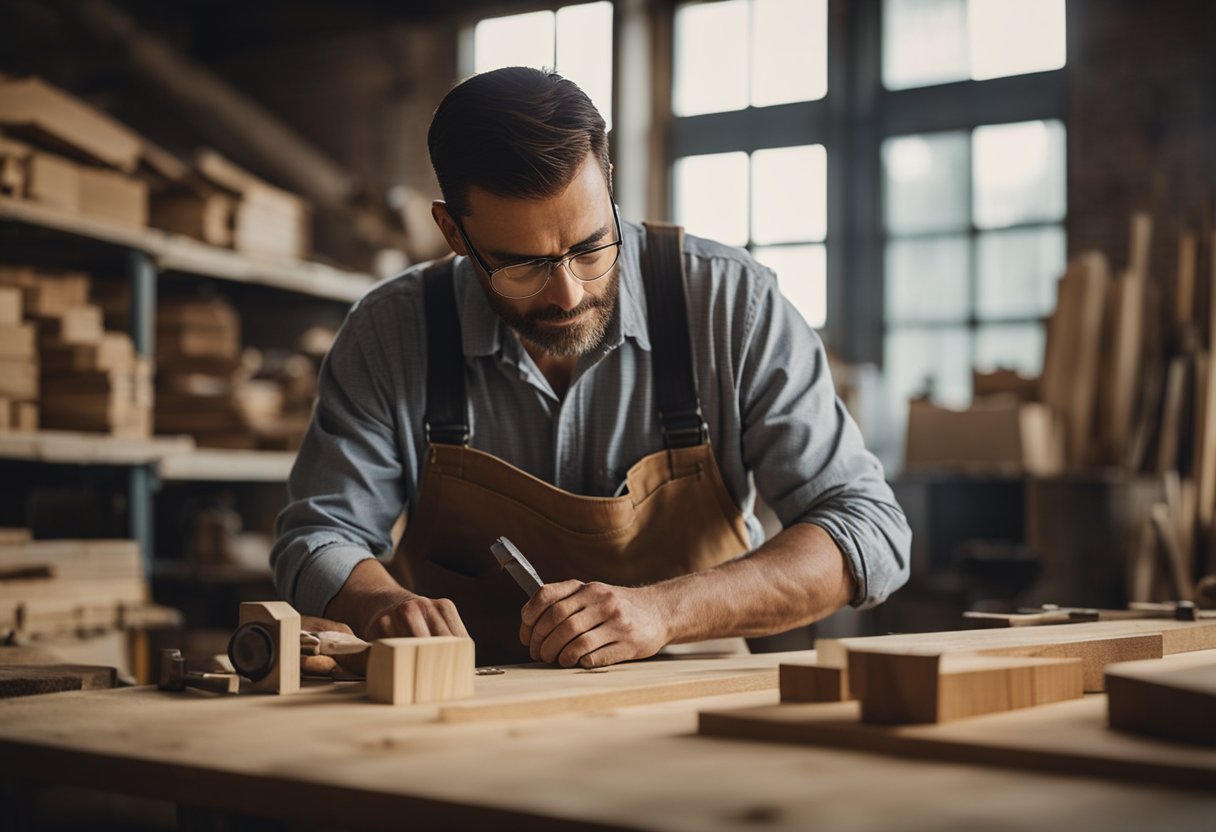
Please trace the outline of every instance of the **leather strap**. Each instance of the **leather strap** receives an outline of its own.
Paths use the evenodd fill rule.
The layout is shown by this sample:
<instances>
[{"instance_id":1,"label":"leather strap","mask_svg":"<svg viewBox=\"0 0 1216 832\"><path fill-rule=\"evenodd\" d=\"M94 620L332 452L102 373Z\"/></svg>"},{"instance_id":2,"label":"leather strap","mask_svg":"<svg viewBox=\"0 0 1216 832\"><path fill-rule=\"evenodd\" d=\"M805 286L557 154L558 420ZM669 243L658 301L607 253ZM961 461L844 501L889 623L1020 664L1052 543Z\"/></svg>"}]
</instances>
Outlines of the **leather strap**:
<instances>
[{"instance_id":1,"label":"leather strap","mask_svg":"<svg viewBox=\"0 0 1216 832\"><path fill-rule=\"evenodd\" d=\"M683 257L683 228L672 224L646 222L647 239L643 260L643 280L647 297L649 335L652 346L655 393L665 444L668 449L692 447L708 441L708 428L703 418L695 378L685 295Z\"/></svg>"},{"instance_id":2,"label":"leather strap","mask_svg":"<svg viewBox=\"0 0 1216 832\"><path fill-rule=\"evenodd\" d=\"M425 423L426 441L431 444L468 445L470 437L465 392L465 371L461 331L456 302L453 275L454 258L447 257L429 266L423 274L427 340L427 393Z\"/></svg>"}]
</instances>

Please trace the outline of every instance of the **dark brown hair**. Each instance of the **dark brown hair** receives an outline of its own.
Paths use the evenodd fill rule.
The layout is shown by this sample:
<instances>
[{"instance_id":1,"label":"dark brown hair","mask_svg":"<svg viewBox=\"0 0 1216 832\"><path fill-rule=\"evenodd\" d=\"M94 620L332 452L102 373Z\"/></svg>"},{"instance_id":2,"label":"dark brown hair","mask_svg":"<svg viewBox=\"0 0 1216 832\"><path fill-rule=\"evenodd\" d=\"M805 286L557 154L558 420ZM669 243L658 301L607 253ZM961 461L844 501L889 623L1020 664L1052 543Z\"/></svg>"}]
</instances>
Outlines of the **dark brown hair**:
<instances>
[{"instance_id":1,"label":"dark brown hair","mask_svg":"<svg viewBox=\"0 0 1216 832\"><path fill-rule=\"evenodd\" d=\"M596 155L611 189L611 182L605 121L581 87L555 73L526 67L509 67L472 76L452 89L437 108L427 136L431 161L449 211L456 217L469 215L467 191L472 184L497 196L536 199L553 196L570 183L589 152Z\"/></svg>"}]
</instances>

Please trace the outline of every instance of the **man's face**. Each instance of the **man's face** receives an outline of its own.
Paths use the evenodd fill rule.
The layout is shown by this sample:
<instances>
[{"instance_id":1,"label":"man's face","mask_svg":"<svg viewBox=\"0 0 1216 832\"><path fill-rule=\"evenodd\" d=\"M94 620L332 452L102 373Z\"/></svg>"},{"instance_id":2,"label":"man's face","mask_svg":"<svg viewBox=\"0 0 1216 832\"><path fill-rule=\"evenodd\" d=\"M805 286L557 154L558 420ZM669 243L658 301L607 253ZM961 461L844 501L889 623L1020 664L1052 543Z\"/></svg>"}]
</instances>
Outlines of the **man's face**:
<instances>
[{"instance_id":1,"label":"man's face","mask_svg":"<svg viewBox=\"0 0 1216 832\"><path fill-rule=\"evenodd\" d=\"M491 268L539 257L554 257L617 240L610 194L601 167L590 154L567 187L554 197L536 200L499 197L473 186L468 193L469 214L461 219L467 239ZM601 279L586 283L575 278L565 267L554 269L542 292L526 299L510 299L495 292L475 258L470 257L494 310L528 345L556 357L570 357L587 353L601 344L615 310L620 281L615 267ZM470 254L442 205L434 214L454 250L462 254Z\"/></svg>"}]
</instances>

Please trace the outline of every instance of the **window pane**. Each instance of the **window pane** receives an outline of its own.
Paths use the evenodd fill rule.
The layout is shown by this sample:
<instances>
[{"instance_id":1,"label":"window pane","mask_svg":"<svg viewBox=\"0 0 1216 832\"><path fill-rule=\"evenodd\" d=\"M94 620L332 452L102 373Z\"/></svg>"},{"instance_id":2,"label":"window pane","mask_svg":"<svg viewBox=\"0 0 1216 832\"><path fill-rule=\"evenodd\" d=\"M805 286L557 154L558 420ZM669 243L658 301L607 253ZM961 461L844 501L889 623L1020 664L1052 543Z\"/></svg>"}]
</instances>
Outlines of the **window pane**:
<instances>
[{"instance_id":1,"label":"window pane","mask_svg":"<svg viewBox=\"0 0 1216 832\"><path fill-rule=\"evenodd\" d=\"M889 322L941 321L960 322L967 320L970 308L969 285L969 238L965 236L891 240L886 246L886 317Z\"/></svg>"},{"instance_id":2,"label":"window pane","mask_svg":"<svg viewBox=\"0 0 1216 832\"><path fill-rule=\"evenodd\" d=\"M980 80L1062 68L1066 63L1065 14L1065 0L971 0L968 7L971 63L970 74L973 79Z\"/></svg>"},{"instance_id":3,"label":"window pane","mask_svg":"<svg viewBox=\"0 0 1216 832\"><path fill-rule=\"evenodd\" d=\"M825 97L827 89L827 0L755 0L752 9L752 50L751 105L766 106L797 101L815 100Z\"/></svg>"},{"instance_id":4,"label":"window pane","mask_svg":"<svg viewBox=\"0 0 1216 832\"><path fill-rule=\"evenodd\" d=\"M976 368L985 372L991 372L999 368L1016 369L1027 375L1037 375L1041 369L1045 337L1044 326L1037 324L989 324L978 327L976 335Z\"/></svg>"},{"instance_id":5,"label":"window pane","mask_svg":"<svg viewBox=\"0 0 1216 832\"><path fill-rule=\"evenodd\" d=\"M677 158L674 168L674 202L676 222L685 226L690 233L713 239L728 245L745 246L748 241L748 155L742 152L734 152Z\"/></svg>"},{"instance_id":6,"label":"window pane","mask_svg":"<svg viewBox=\"0 0 1216 832\"><path fill-rule=\"evenodd\" d=\"M1033 121L1011 124L982 126L975 129L973 162L974 220L977 227L992 228L1027 222L1051 222L1063 219L1066 209L1065 157L1066 153L1065 129L1059 121Z\"/></svg>"},{"instance_id":7,"label":"window pane","mask_svg":"<svg viewBox=\"0 0 1216 832\"><path fill-rule=\"evenodd\" d=\"M901 406L909 397L930 391L936 403L953 407L964 407L970 399L971 385L970 332L962 326L927 329L894 329L889 332L885 344L885 367L888 385L897 412L902 412Z\"/></svg>"},{"instance_id":8,"label":"window pane","mask_svg":"<svg viewBox=\"0 0 1216 832\"><path fill-rule=\"evenodd\" d=\"M826 287L826 247L821 245L787 246L754 249L754 257L761 263L771 268L777 273L780 289L813 328L819 328L825 325L827 308Z\"/></svg>"},{"instance_id":9,"label":"window pane","mask_svg":"<svg viewBox=\"0 0 1216 832\"><path fill-rule=\"evenodd\" d=\"M969 227L969 145L967 133L953 132L895 137L884 141L882 154L885 186L885 214L887 231L898 234L937 231L960 230Z\"/></svg>"},{"instance_id":10,"label":"window pane","mask_svg":"<svg viewBox=\"0 0 1216 832\"><path fill-rule=\"evenodd\" d=\"M608 129L612 128L613 11L611 2L598 2L564 7L556 12L556 70L579 85L589 96L607 123Z\"/></svg>"},{"instance_id":11,"label":"window pane","mask_svg":"<svg viewBox=\"0 0 1216 832\"><path fill-rule=\"evenodd\" d=\"M1056 285L1066 266L1066 242L1063 227L1056 226L1039 229L1019 229L979 234L977 242L978 286L978 316L982 318L1038 317L1047 315L1054 307L1056 299Z\"/></svg>"},{"instance_id":12,"label":"window pane","mask_svg":"<svg viewBox=\"0 0 1216 832\"><path fill-rule=\"evenodd\" d=\"M742 109L748 105L748 50L749 10L747 0L728 0L721 2L680 6L675 13L673 111L679 116Z\"/></svg>"},{"instance_id":13,"label":"window pane","mask_svg":"<svg viewBox=\"0 0 1216 832\"><path fill-rule=\"evenodd\" d=\"M474 32L474 71L478 73L509 66L550 67L554 65L554 14L548 10L488 19L477 22Z\"/></svg>"},{"instance_id":14,"label":"window pane","mask_svg":"<svg viewBox=\"0 0 1216 832\"><path fill-rule=\"evenodd\" d=\"M826 151L822 145L759 150L752 154L751 204L752 208L751 239L758 244L815 240L823 240L826 234Z\"/></svg>"},{"instance_id":15,"label":"window pane","mask_svg":"<svg viewBox=\"0 0 1216 832\"><path fill-rule=\"evenodd\" d=\"M889 89L896 90L962 80L969 78L966 0L883 0L883 83Z\"/></svg>"}]
</instances>

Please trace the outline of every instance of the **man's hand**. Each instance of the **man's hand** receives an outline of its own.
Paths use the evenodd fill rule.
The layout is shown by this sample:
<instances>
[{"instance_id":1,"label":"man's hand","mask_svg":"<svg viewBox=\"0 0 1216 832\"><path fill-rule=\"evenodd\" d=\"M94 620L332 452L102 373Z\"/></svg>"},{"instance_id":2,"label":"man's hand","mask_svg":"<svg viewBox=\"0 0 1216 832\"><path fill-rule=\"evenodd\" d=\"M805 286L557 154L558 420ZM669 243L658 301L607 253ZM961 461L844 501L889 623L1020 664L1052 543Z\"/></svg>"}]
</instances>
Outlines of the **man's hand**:
<instances>
[{"instance_id":1,"label":"man's hand","mask_svg":"<svg viewBox=\"0 0 1216 832\"><path fill-rule=\"evenodd\" d=\"M330 602L326 611L326 618L348 624L355 634L368 641L388 637L468 635L454 604L448 599L432 599L412 593L397 583L376 559L367 559L356 566L339 592Z\"/></svg>"},{"instance_id":2,"label":"man's hand","mask_svg":"<svg viewBox=\"0 0 1216 832\"><path fill-rule=\"evenodd\" d=\"M668 635L658 593L654 587L627 588L596 582L567 581L543 585L521 610L520 642L529 646L532 659L567 667L600 667L628 660L652 656L668 643Z\"/></svg>"},{"instance_id":3,"label":"man's hand","mask_svg":"<svg viewBox=\"0 0 1216 832\"><path fill-rule=\"evenodd\" d=\"M405 598L394 600L378 610L373 610L364 628L364 640L406 636L469 636L453 602L447 599L434 599L409 593Z\"/></svg>"}]
</instances>

